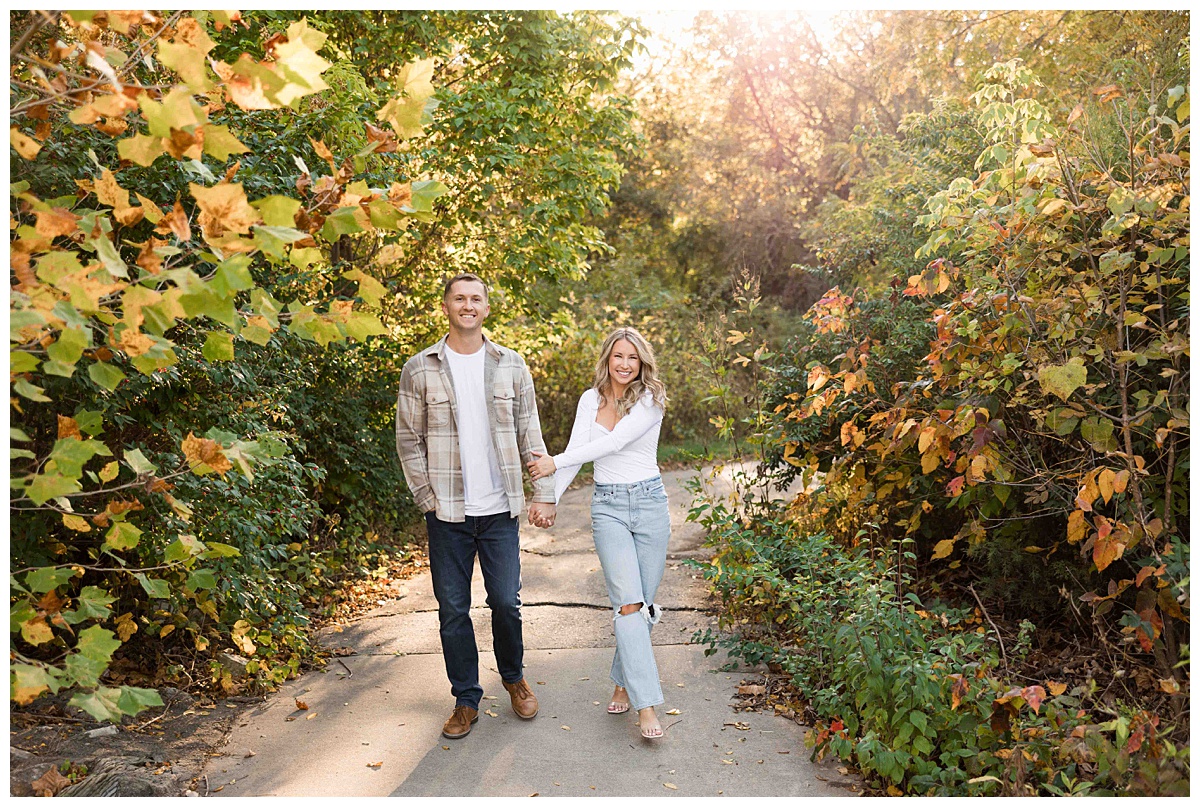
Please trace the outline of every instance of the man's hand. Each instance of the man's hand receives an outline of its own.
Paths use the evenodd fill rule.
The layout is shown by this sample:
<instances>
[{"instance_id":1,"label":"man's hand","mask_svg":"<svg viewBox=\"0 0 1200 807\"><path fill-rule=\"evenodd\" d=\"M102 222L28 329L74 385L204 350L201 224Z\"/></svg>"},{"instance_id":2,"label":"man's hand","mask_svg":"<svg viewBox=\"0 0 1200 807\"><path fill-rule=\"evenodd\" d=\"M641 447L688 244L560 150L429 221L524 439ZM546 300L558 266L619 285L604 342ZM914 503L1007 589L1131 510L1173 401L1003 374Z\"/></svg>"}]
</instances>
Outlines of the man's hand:
<instances>
[{"instance_id":1,"label":"man's hand","mask_svg":"<svg viewBox=\"0 0 1200 807\"><path fill-rule=\"evenodd\" d=\"M534 502L529 505L528 518L530 523L538 527L547 528L553 526L556 516L556 505L552 503L542 502Z\"/></svg>"}]
</instances>

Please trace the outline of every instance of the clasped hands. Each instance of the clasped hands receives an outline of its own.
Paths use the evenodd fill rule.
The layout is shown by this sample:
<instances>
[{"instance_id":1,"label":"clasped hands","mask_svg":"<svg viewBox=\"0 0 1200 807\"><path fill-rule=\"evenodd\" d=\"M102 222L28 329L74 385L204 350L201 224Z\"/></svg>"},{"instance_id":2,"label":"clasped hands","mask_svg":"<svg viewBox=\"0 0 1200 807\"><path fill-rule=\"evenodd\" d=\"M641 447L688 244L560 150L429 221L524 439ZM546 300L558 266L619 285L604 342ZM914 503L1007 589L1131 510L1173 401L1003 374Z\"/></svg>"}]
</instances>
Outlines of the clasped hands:
<instances>
[{"instance_id":1,"label":"clasped hands","mask_svg":"<svg viewBox=\"0 0 1200 807\"><path fill-rule=\"evenodd\" d=\"M556 514L556 505L552 503L540 502L534 502L530 504L528 514L529 522L537 527L548 528L554 525ZM535 459L527 463L532 479L536 481L541 478L552 475L556 469L553 458L539 452L533 452Z\"/></svg>"}]
</instances>

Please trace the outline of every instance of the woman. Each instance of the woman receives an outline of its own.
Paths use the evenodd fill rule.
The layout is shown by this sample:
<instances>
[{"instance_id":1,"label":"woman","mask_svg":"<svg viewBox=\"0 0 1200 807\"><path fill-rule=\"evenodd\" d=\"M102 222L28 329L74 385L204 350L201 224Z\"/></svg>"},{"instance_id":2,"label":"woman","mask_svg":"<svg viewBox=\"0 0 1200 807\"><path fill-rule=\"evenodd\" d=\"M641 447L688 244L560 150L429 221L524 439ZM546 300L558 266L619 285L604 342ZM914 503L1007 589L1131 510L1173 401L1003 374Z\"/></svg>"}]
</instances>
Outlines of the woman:
<instances>
[{"instance_id":1,"label":"woman","mask_svg":"<svg viewBox=\"0 0 1200 807\"><path fill-rule=\"evenodd\" d=\"M583 463L594 461L595 487L592 502L593 535L613 607L616 644L611 676L616 687L608 707L609 714L623 714L632 707L638 711L642 737L653 740L664 735L654 708L664 702L650 639L650 627L659 621L661 610L653 599L664 572L670 525L667 498L657 464L657 445L667 398L664 384L659 380L653 351L642 335L633 328L619 328L606 337L596 367L594 385L581 396L567 450L553 457L542 455L528 464L534 480L554 473L557 502Z\"/></svg>"}]
</instances>

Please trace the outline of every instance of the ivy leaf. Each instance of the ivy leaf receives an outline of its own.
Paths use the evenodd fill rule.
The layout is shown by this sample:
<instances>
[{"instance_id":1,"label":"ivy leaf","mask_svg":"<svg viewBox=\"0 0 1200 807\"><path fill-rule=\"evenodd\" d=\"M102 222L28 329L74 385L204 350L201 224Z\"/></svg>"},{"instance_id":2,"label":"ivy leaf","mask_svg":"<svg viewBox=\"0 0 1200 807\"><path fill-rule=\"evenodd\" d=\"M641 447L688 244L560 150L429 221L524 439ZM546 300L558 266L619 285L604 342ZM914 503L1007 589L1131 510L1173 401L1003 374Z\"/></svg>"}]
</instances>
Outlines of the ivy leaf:
<instances>
[{"instance_id":1,"label":"ivy leaf","mask_svg":"<svg viewBox=\"0 0 1200 807\"><path fill-rule=\"evenodd\" d=\"M1066 401L1075 390L1087 382L1087 371L1080 359L1072 359L1068 364L1055 366L1049 365L1039 368L1038 377L1043 393L1053 394Z\"/></svg>"}]
</instances>

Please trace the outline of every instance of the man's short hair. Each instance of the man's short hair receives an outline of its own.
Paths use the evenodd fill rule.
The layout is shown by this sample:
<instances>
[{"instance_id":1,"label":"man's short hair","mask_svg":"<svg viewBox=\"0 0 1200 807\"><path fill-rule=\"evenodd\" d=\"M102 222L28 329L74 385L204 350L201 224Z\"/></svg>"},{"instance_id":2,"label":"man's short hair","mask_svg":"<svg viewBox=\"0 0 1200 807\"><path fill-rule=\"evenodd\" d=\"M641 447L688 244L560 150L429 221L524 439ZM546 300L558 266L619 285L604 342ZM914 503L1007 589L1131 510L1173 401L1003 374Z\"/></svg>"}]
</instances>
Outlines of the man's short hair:
<instances>
[{"instance_id":1,"label":"man's short hair","mask_svg":"<svg viewBox=\"0 0 1200 807\"><path fill-rule=\"evenodd\" d=\"M489 291L487 283L480 277L474 273L464 272L456 275L447 280L444 285L443 301L448 297L454 284L461 281L472 281L480 283L484 289L484 297L486 302Z\"/></svg>"}]
</instances>

